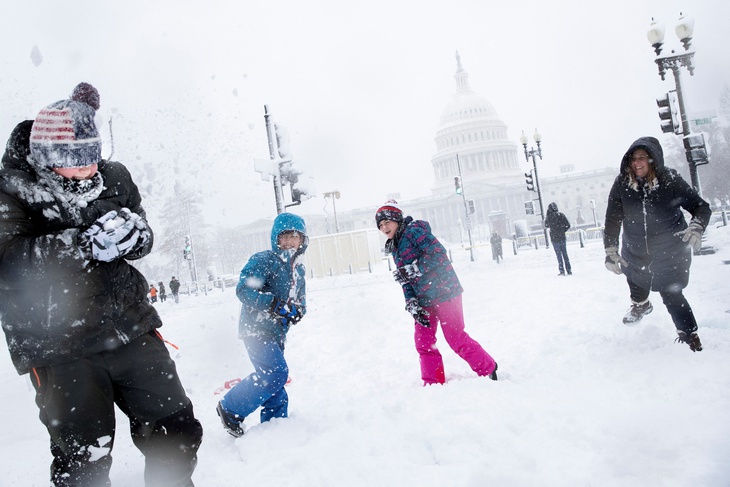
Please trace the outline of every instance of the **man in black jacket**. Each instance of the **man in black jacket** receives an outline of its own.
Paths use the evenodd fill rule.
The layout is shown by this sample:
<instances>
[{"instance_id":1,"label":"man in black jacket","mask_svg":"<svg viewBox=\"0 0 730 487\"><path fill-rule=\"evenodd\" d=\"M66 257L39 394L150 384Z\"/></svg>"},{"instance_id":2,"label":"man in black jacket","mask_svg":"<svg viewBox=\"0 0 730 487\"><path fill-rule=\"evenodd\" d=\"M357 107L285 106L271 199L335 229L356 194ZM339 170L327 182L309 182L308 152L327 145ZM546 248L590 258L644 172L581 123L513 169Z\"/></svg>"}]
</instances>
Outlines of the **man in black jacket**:
<instances>
[{"instance_id":1,"label":"man in black jacket","mask_svg":"<svg viewBox=\"0 0 730 487\"><path fill-rule=\"evenodd\" d=\"M9 139L0 172L0 314L11 357L19 374L31 373L41 420L50 434L52 456L51 483L56 486L86 486L109 485L112 446L115 432L115 404L129 417L133 441L146 457L145 478L147 486L193 486L191 478L203 432L178 377L175 366L157 330L163 323L146 298L147 280L128 262L150 253L154 237L146 221L138 190L123 164L101 160L101 141L94 123L94 104L73 99L56 102L40 112L35 121L20 122Z\"/></svg>"},{"instance_id":2,"label":"man in black jacket","mask_svg":"<svg viewBox=\"0 0 730 487\"><path fill-rule=\"evenodd\" d=\"M675 170L664 166L663 149L655 137L642 137L633 142L622 158L620 173L615 180L609 194L604 232L605 264L609 271L626 276L632 304L622 321L627 324L635 323L654 310L649 298L650 290L659 292L676 328L679 341L688 344L693 353L703 349L697 333L698 327L693 312L682 291L688 284L693 247L697 251L701 245L701 237L711 217L711 207L681 177ZM692 217L688 225L681 209L690 213ZM621 251L619 254L619 234L621 234Z\"/></svg>"},{"instance_id":3,"label":"man in black jacket","mask_svg":"<svg viewBox=\"0 0 730 487\"><path fill-rule=\"evenodd\" d=\"M570 224L567 218L563 213L558 211L557 203L551 202L548 207L544 224L550 231L550 236L557 259L559 268L559 276L564 276L566 271L568 275L572 275L572 267L567 252L566 232L570 229Z\"/></svg>"},{"instance_id":4,"label":"man in black jacket","mask_svg":"<svg viewBox=\"0 0 730 487\"><path fill-rule=\"evenodd\" d=\"M169 286L176 304L179 302L179 293L180 283L178 279L177 280L175 276L172 276L170 283L169 281Z\"/></svg>"}]
</instances>

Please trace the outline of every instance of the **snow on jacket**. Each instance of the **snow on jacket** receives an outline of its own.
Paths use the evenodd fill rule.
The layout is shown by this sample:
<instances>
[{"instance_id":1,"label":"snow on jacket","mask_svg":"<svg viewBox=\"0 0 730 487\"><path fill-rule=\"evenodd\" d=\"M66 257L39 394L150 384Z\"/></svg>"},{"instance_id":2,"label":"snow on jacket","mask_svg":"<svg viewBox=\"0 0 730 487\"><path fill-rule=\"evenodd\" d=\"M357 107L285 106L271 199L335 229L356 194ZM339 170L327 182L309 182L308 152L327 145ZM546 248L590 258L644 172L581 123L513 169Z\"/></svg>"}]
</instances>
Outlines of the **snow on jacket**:
<instances>
[{"instance_id":1,"label":"snow on jacket","mask_svg":"<svg viewBox=\"0 0 730 487\"><path fill-rule=\"evenodd\" d=\"M672 286L687 287L691 258L691 248L676 233L686 229L688 225L682 212L682 208L691 214L693 220L706 227L711 215L710 206L681 177L674 169L664 167L663 151L658 140L653 137L642 137L633 142L622 158L619 174L615 180L609 194L604 233L604 247L618 246L621 233L621 256L630 264L622 270L629 280L646 289L660 291ZM656 180L640 184L632 180L628 172L633 151L640 148L646 150L653 162L656 174Z\"/></svg>"},{"instance_id":2,"label":"snow on jacket","mask_svg":"<svg viewBox=\"0 0 730 487\"><path fill-rule=\"evenodd\" d=\"M302 315L306 314L305 266L301 260L308 245L305 222L301 217L290 213L282 213L277 216L272 227L271 236L271 249L253 254L242 270L236 290L237 296L242 303L239 325L239 336L262 334L283 343L290 327L271 315L270 310L275 300L291 300L300 307ZM305 236L302 245L294 251L281 250L277 244L278 236L283 232L294 230Z\"/></svg>"},{"instance_id":3,"label":"snow on jacket","mask_svg":"<svg viewBox=\"0 0 730 487\"><path fill-rule=\"evenodd\" d=\"M402 285L405 299L417 298L421 306L430 306L447 301L461 294L463 290L445 248L431 232L431 228L428 222L420 220L414 220L409 215L404 221L395 237L386 243L386 248L391 251L395 265L399 267L416 262L422 276Z\"/></svg>"},{"instance_id":4,"label":"snow on jacket","mask_svg":"<svg viewBox=\"0 0 730 487\"><path fill-rule=\"evenodd\" d=\"M558 207L556 203L550 203L546 212L545 225L550 231L550 239L554 242L565 242L566 238L565 233L569 230L571 226L567 218L563 213L558 211Z\"/></svg>"},{"instance_id":5,"label":"snow on jacket","mask_svg":"<svg viewBox=\"0 0 730 487\"><path fill-rule=\"evenodd\" d=\"M77 238L94 220L111 209L126 207L145 218L140 195L126 168L121 163L101 161L97 167L103 181L100 194L92 201L73 203L62 191L41 184L43 168L37 168L28 157L27 140L31 124L29 120L18 125L11 136L0 168L0 318L14 366L21 375L33 368L62 363L114 348L160 326L162 321L147 300L148 282L126 259L136 259L148 254L152 247L152 232L148 243L125 258L107 262L85 259L77 245Z\"/></svg>"}]
</instances>

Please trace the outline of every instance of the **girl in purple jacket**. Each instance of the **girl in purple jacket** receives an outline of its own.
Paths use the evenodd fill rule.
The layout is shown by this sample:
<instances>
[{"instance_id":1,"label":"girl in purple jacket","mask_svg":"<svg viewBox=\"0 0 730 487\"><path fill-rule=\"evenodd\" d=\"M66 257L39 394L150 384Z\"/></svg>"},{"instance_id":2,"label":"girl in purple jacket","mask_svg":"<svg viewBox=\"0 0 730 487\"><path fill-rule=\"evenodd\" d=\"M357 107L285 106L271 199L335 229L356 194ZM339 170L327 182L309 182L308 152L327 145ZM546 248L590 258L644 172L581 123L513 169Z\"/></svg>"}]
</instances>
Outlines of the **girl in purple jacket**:
<instances>
[{"instance_id":1,"label":"girl in purple jacket","mask_svg":"<svg viewBox=\"0 0 730 487\"><path fill-rule=\"evenodd\" d=\"M421 374L425 385L445 382L443 359L436 346L436 332L440 322L447 344L480 376L488 376L493 380L497 380L497 363L465 330L462 303L462 288L444 247L432 233L428 222L405 217L395 201L390 200L377 210L375 218L378 229L387 237L386 250L391 253L397 269L393 273L395 279L402 287L406 303L406 310L414 317L415 333L415 345L420 357Z\"/></svg>"}]
</instances>

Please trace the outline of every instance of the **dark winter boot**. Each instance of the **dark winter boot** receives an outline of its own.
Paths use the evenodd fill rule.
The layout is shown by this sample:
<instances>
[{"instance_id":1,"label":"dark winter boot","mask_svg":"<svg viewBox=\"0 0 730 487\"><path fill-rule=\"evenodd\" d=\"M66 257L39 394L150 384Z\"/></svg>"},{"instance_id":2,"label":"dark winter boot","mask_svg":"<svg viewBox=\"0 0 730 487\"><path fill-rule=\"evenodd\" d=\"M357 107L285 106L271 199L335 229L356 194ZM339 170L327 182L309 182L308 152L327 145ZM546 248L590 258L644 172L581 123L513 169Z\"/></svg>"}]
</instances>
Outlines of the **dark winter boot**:
<instances>
[{"instance_id":1,"label":"dark winter boot","mask_svg":"<svg viewBox=\"0 0 730 487\"><path fill-rule=\"evenodd\" d=\"M675 340L675 342L679 342L686 343L693 352L702 351L702 345L700 340L696 332L688 334L683 331L677 330L678 336Z\"/></svg>"},{"instance_id":2,"label":"dark winter boot","mask_svg":"<svg viewBox=\"0 0 730 487\"><path fill-rule=\"evenodd\" d=\"M496 381L498 380L497 373L498 365L495 361L495 367L493 371L489 376L490 379Z\"/></svg>"},{"instance_id":3,"label":"dark winter boot","mask_svg":"<svg viewBox=\"0 0 730 487\"><path fill-rule=\"evenodd\" d=\"M641 320L644 316L649 314L653 311L653 307L650 301L648 299L642 303L633 303L623 318L623 323L628 324L635 323Z\"/></svg>"},{"instance_id":4,"label":"dark winter boot","mask_svg":"<svg viewBox=\"0 0 730 487\"><path fill-rule=\"evenodd\" d=\"M236 438L243 436L245 432L242 418L236 414L231 413L225 410L219 401L216 408L217 413L221 420L223 426L230 435Z\"/></svg>"}]
</instances>

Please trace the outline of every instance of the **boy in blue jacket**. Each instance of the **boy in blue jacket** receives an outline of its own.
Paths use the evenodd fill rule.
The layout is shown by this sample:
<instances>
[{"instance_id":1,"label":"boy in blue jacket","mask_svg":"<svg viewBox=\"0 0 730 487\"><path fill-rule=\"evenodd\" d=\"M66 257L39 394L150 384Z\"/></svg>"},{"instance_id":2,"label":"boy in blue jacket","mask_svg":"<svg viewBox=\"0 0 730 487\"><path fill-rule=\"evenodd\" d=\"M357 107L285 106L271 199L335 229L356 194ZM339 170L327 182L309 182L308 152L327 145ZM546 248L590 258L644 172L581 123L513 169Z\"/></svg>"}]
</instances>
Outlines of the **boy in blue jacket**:
<instances>
[{"instance_id":1,"label":"boy in blue jacket","mask_svg":"<svg viewBox=\"0 0 730 487\"><path fill-rule=\"evenodd\" d=\"M235 438L244 435L244 418L261 406L260 419L262 423L275 418L284 418L288 416L288 397L284 387L288 377L288 368L284 355L285 338L290 326L299 322L306 312L305 268L301 260L308 244L305 222L301 217L290 213L281 213L275 219L271 234L271 249L254 254L242 270L236 292L242 306L239 324L239 332L255 370L229 391L216 408L225 429Z\"/></svg>"}]
</instances>

